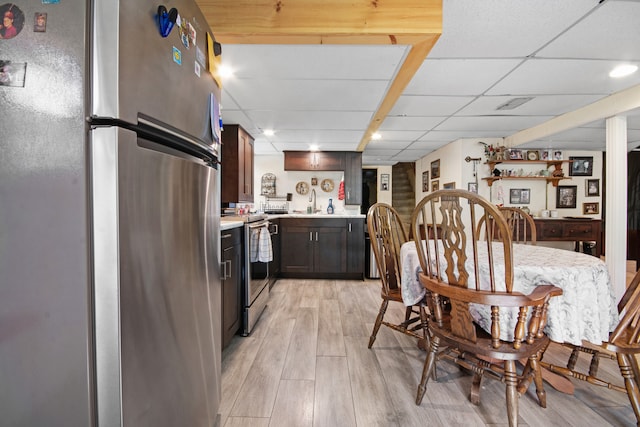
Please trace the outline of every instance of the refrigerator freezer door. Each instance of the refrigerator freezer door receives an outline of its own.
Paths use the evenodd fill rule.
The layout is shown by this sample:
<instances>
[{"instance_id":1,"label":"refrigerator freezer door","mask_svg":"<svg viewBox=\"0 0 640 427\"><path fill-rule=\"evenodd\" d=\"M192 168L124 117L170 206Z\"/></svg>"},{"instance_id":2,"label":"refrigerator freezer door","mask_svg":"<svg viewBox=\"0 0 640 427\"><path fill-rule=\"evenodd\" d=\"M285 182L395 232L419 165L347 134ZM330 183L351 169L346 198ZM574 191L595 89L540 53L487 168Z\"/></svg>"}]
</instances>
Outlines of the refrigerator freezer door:
<instances>
[{"instance_id":1,"label":"refrigerator freezer door","mask_svg":"<svg viewBox=\"0 0 640 427\"><path fill-rule=\"evenodd\" d=\"M210 101L210 94L214 92L216 100L220 100L220 91L211 75L207 70L207 31L213 35L195 2L191 0L178 0L169 5L178 9L183 26L192 37L181 37L181 28L176 24L168 37L162 37L155 20L159 3L151 0L122 1L105 0L95 3L92 61L93 78L92 83L92 115L119 118L131 123L137 123L138 113L144 114L183 131L210 144L212 140Z\"/></svg>"},{"instance_id":2,"label":"refrigerator freezer door","mask_svg":"<svg viewBox=\"0 0 640 427\"><path fill-rule=\"evenodd\" d=\"M220 287L216 237L219 232L219 208L217 198L217 171L188 156L167 154L170 150L138 138L135 133L117 128L102 128L92 131L92 157L95 224L95 292L98 425L109 425L121 425L186 426L212 426L216 421L220 396Z\"/></svg>"}]
</instances>

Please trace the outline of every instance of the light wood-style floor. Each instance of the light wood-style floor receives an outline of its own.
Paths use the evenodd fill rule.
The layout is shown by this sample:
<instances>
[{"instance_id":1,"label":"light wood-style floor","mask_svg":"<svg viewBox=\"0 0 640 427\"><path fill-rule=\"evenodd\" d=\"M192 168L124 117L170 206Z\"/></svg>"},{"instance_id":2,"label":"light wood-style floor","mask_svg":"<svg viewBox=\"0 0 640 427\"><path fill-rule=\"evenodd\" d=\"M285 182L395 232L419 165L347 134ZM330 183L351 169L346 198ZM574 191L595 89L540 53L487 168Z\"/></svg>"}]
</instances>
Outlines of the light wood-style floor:
<instances>
[{"instance_id":1,"label":"light wood-style floor","mask_svg":"<svg viewBox=\"0 0 640 427\"><path fill-rule=\"evenodd\" d=\"M382 326L372 350L366 347L380 303L378 280L353 281L280 279L272 289L269 304L250 337L237 336L223 353L222 380L221 427L287 427L452 426L506 426L504 385L490 378L484 379L480 406L475 406L468 401L471 377L446 361L438 362L438 382L430 381L421 406L415 406L415 395L425 356L410 337ZM546 383L547 409L538 406L533 387L520 400L520 426L631 426L637 424L626 394L602 388L587 387L586 383L575 381L575 395L562 394ZM569 351L553 343L544 358L551 363L564 363ZM618 379L617 363L602 359L599 374ZM397 303L386 315L402 316L404 307Z\"/></svg>"}]
</instances>

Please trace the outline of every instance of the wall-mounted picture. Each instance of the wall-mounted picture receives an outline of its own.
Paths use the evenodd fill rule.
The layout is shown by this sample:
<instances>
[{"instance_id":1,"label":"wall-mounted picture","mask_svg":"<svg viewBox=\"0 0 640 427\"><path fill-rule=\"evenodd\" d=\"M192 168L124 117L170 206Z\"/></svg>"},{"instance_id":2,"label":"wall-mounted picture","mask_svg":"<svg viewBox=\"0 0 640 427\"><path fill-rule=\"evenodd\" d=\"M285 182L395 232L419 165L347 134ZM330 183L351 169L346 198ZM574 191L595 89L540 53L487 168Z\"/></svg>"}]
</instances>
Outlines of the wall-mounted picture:
<instances>
[{"instance_id":1,"label":"wall-mounted picture","mask_svg":"<svg viewBox=\"0 0 640 427\"><path fill-rule=\"evenodd\" d=\"M478 194L478 183L474 182L469 182L468 185L468 191L472 192L473 193Z\"/></svg>"},{"instance_id":2,"label":"wall-mounted picture","mask_svg":"<svg viewBox=\"0 0 640 427\"><path fill-rule=\"evenodd\" d=\"M568 160L572 161L569 172L570 176L593 176L593 157L581 157L571 156Z\"/></svg>"},{"instance_id":3,"label":"wall-mounted picture","mask_svg":"<svg viewBox=\"0 0 640 427\"><path fill-rule=\"evenodd\" d=\"M311 185L313 186L317 186L318 182L316 177L312 177L311 180Z\"/></svg>"},{"instance_id":4,"label":"wall-mounted picture","mask_svg":"<svg viewBox=\"0 0 640 427\"><path fill-rule=\"evenodd\" d=\"M557 186L557 191L556 208L576 208L577 190L577 186Z\"/></svg>"},{"instance_id":5,"label":"wall-mounted picture","mask_svg":"<svg viewBox=\"0 0 640 427\"><path fill-rule=\"evenodd\" d=\"M599 203L597 202L589 202L587 203L583 203L583 214L587 215L592 214L598 214L599 212Z\"/></svg>"},{"instance_id":6,"label":"wall-mounted picture","mask_svg":"<svg viewBox=\"0 0 640 427\"><path fill-rule=\"evenodd\" d=\"M586 192L586 196L589 197L596 196L600 196L600 180L598 179L588 179L585 186Z\"/></svg>"},{"instance_id":7,"label":"wall-mounted picture","mask_svg":"<svg viewBox=\"0 0 640 427\"><path fill-rule=\"evenodd\" d=\"M433 180L431 184L432 193L439 190L439 180ZM434 199L435 202L437 202L439 201L439 197L438 199Z\"/></svg>"},{"instance_id":8,"label":"wall-mounted picture","mask_svg":"<svg viewBox=\"0 0 640 427\"><path fill-rule=\"evenodd\" d=\"M424 171L422 174L422 192L429 192L429 171Z\"/></svg>"},{"instance_id":9,"label":"wall-mounted picture","mask_svg":"<svg viewBox=\"0 0 640 427\"><path fill-rule=\"evenodd\" d=\"M523 159L523 155L521 150L519 149L510 149L509 152L509 159L512 160L521 160Z\"/></svg>"},{"instance_id":10,"label":"wall-mounted picture","mask_svg":"<svg viewBox=\"0 0 640 427\"><path fill-rule=\"evenodd\" d=\"M381 174L380 186L380 190L383 191L389 191L389 174Z\"/></svg>"},{"instance_id":11,"label":"wall-mounted picture","mask_svg":"<svg viewBox=\"0 0 640 427\"><path fill-rule=\"evenodd\" d=\"M440 159L436 160L431 162L431 175L432 179L439 178L440 176Z\"/></svg>"},{"instance_id":12,"label":"wall-mounted picture","mask_svg":"<svg viewBox=\"0 0 640 427\"><path fill-rule=\"evenodd\" d=\"M443 184L443 189L455 189L455 182L451 182Z\"/></svg>"},{"instance_id":13,"label":"wall-mounted picture","mask_svg":"<svg viewBox=\"0 0 640 427\"><path fill-rule=\"evenodd\" d=\"M530 204L530 189L510 189L510 204Z\"/></svg>"}]
</instances>

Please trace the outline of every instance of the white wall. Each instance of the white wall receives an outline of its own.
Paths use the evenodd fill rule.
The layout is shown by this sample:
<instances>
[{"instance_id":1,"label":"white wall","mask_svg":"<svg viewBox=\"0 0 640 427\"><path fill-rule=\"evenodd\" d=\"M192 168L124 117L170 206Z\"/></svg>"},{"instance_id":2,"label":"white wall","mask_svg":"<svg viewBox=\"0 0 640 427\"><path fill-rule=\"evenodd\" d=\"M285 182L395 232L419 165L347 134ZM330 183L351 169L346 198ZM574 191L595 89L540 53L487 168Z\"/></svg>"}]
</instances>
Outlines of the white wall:
<instances>
[{"instance_id":1,"label":"white wall","mask_svg":"<svg viewBox=\"0 0 640 427\"><path fill-rule=\"evenodd\" d=\"M477 141L482 141L488 144L499 144L501 139L462 139L451 143L416 161L416 201L429 194L434 180L431 175L431 162L440 158L440 178L436 178L441 190L444 183L455 182L455 188L467 189L468 182L474 182L473 171L473 162L467 163L464 159L468 156L483 159L477 166L478 194L496 204L519 207L528 206L532 215L539 216L542 209L556 210L557 188L541 180L495 180L490 188L483 178L491 175L484 154L484 146ZM576 208L558 208L558 217L575 216L601 219L603 186L602 177L602 153L597 151L563 151L563 159L567 160L572 156L593 157L593 176L569 176L569 163L563 163L564 176L571 179L560 180L558 186L577 186ZM530 189L530 201L528 205L510 203L510 189ZM497 166L498 169L522 169L525 175L544 168L539 164L531 164L503 163ZM600 179L600 196L586 196L586 183L588 179ZM583 206L584 202L597 202L599 209L598 214L583 214ZM569 249L573 248L573 242L539 242L543 245ZM429 171L429 192L422 192L422 175L423 171Z\"/></svg>"}]
</instances>

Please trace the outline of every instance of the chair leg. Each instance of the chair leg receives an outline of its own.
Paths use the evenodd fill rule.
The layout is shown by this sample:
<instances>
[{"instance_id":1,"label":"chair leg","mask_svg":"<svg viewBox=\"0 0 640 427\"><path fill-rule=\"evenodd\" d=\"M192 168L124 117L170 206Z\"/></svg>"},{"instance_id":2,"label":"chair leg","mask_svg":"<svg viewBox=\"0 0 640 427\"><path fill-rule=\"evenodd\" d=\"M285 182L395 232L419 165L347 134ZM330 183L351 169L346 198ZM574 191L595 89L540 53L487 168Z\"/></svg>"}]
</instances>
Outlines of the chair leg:
<instances>
[{"instance_id":1,"label":"chair leg","mask_svg":"<svg viewBox=\"0 0 640 427\"><path fill-rule=\"evenodd\" d=\"M546 409L546 392L544 389L544 385L542 375L541 368L538 362L538 354L533 355L529 358L528 365L533 372L534 377L534 381L536 388L536 392L540 406Z\"/></svg>"},{"instance_id":2,"label":"chair leg","mask_svg":"<svg viewBox=\"0 0 640 427\"><path fill-rule=\"evenodd\" d=\"M518 407L519 395L517 391L517 380L516 363L512 360L508 360L504 362L506 391L507 410L509 426L513 427L518 425Z\"/></svg>"},{"instance_id":3,"label":"chair leg","mask_svg":"<svg viewBox=\"0 0 640 427\"><path fill-rule=\"evenodd\" d=\"M388 306L388 300L383 299L378 315L375 322L371 337L370 338L368 348L370 349L374 343L379 329L381 325L386 311Z\"/></svg>"},{"instance_id":4,"label":"chair leg","mask_svg":"<svg viewBox=\"0 0 640 427\"><path fill-rule=\"evenodd\" d=\"M436 355L439 347L439 338L435 337L431 340L430 350L425 361L424 367L422 372L421 381L418 387L416 399L416 405L420 405L424 396L429 378L435 368Z\"/></svg>"},{"instance_id":5,"label":"chair leg","mask_svg":"<svg viewBox=\"0 0 640 427\"><path fill-rule=\"evenodd\" d=\"M637 363L633 355L623 354L618 353L617 358L621 375L624 379L625 387L626 388L628 397L635 414L638 426L640 426L640 392L638 384L638 380L633 373L639 369L633 369L633 364Z\"/></svg>"}]
</instances>

